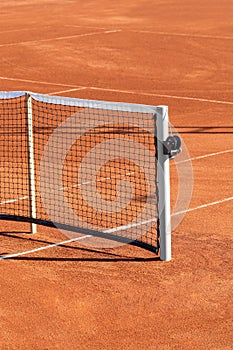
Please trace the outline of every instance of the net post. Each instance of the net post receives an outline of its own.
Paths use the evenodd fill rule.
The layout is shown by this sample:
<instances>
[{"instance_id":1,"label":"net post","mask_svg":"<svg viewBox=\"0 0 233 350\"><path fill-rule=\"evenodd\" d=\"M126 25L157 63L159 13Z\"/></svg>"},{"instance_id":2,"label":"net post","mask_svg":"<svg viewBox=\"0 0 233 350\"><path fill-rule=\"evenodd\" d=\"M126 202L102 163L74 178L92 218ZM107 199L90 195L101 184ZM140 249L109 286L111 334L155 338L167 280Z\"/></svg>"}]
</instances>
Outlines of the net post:
<instances>
[{"instance_id":1,"label":"net post","mask_svg":"<svg viewBox=\"0 0 233 350\"><path fill-rule=\"evenodd\" d=\"M33 124L32 103L32 99L29 93L26 93L26 106L27 116L28 148L28 160L29 182L29 191L30 213L30 217L33 219L37 218L36 217L36 198L35 177L35 170L34 149L34 145ZM31 233L34 233L33 234L37 232L37 226L35 223L31 223Z\"/></svg>"},{"instance_id":2,"label":"net post","mask_svg":"<svg viewBox=\"0 0 233 350\"><path fill-rule=\"evenodd\" d=\"M167 139L168 135L168 127L169 123L168 112L168 106L156 106L157 124L157 136L158 158L158 172L159 194L159 210L160 232L160 259L166 261L171 261L171 227L170 204L170 177L169 160L169 156L164 154L163 147L163 142Z\"/></svg>"}]
</instances>

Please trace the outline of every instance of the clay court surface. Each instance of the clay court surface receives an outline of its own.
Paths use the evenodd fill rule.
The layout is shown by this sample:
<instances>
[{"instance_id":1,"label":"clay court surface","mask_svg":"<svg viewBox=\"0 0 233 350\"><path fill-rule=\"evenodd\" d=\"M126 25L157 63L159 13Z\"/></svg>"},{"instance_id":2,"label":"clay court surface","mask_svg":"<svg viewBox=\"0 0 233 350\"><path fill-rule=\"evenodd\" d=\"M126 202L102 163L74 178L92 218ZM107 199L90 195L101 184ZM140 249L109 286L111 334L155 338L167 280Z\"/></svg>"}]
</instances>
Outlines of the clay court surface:
<instances>
[{"instance_id":1,"label":"clay court surface","mask_svg":"<svg viewBox=\"0 0 233 350\"><path fill-rule=\"evenodd\" d=\"M233 144L232 57L233 30L232 17L233 7L231 1L161 1L135 0L114 2L109 0L89 1L41 1L0 1L0 91L22 90L73 97L169 106L170 120L180 134L189 151L193 170L193 196L187 212L179 226L172 232L172 262L162 262L151 252L130 245L104 250L83 246L75 242L0 261L1 276L0 285L0 350L27 349L43 350L50 349L105 349L122 350L212 349L231 350L233 341L232 332L232 161ZM40 226L37 235L29 236L29 224L0 221L0 255L25 251L64 241L68 238L57 230ZM174 205L177 194L177 178L174 163L171 167L171 198Z\"/></svg>"}]
</instances>

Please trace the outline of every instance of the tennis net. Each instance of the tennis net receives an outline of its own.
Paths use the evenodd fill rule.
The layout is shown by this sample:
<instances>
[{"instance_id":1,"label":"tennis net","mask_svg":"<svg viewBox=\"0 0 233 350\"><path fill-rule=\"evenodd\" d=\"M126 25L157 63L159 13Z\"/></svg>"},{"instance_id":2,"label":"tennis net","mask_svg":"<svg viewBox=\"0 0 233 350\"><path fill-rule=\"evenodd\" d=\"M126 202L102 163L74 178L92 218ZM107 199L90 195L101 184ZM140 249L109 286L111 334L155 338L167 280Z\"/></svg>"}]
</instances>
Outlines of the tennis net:
<instances>
[{"instance_id":1,"label":"tennis net","mask_svg":"<svg viewBox=\"0 0 233 350\"><path fill-rule=\"evenodd\" d=\"M4 220L12 220L30 222L35 232L36 224L54 226L67 232L70 237L76 234L87 234L98 239L99 245L104 247L106 241L138 244L159 252L161 236L161 217L164 213L160 187L164 198L164 186L161 175L159 180L158 152L162 152L158 140L158 123L162 125L162 132L167 127L163 120L164 108L142 105L85 100L51 96L24 92L0 92L0 120L1 124L0 167L1 183L0 218Z\"/></svg>"}]
</instances>

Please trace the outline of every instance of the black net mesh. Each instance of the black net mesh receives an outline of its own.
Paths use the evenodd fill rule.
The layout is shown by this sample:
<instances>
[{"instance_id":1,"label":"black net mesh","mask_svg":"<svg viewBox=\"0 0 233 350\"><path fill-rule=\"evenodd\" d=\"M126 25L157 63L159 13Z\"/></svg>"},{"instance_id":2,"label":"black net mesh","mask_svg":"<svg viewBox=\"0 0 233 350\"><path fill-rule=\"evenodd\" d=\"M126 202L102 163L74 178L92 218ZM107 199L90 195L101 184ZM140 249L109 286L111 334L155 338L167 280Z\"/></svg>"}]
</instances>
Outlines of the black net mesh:
<instances>
[{"instance_id":1,"label":"black net mesh","mask_svg":"<svg viewBox=\"0 0 233 350\"><path fill-rule=\"evenodd\" d=\"M134 241L158 251L159 242L157 168L156 153L156 130L155 109L146 106L108 103L35 95L28 99L28 94L16 97L7 94L0 99L1 144L0 148L1 194L1 218L6 219L13 219L60 227L71 232L79 232L110 239L129 242ZM30 146L34 157L35 193L30 181L30 164L29 150ZM33 144L28 134L28 120L32 106ZM32 200L36 201L36 215L32 215Z\"/></svg>"}]
</instances>

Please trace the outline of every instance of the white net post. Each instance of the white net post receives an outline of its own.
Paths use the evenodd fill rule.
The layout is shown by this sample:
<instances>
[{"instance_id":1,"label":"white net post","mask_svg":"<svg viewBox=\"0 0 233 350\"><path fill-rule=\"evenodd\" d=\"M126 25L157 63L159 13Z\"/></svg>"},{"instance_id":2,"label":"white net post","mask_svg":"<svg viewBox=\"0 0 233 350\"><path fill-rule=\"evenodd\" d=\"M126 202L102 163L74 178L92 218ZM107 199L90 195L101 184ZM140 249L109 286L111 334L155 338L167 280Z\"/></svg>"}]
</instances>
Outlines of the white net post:
<instances>
[{"instance_id":1,"label":"white net post","mask_svg":"<svg viewBox=\"0 0 233 350\"><path fill-rule=\"evenodd\" d=\"M28 160L29 182L29 190L30 212L30 217L33 219L37 218L36 217L36 200L35 179L35 170L34 149L34 144L33 129L33 125L32 104L32 99L30 95L26 93L27 109L27 115L28 137ZM37 229L37 227L35 223L31 223L31 233L36 233Z\"/></svg>"},{"instance_id":2,"label":"white net post","mask_svg":"<svg viewBox=\"0 0 233 350\"><path fill-rule=\"evenodd\" d=\"M168 126L169 122L168 115L168 106L159 106L156 108L157 120L157 136L158 158L158 171L159 193L159 207L160 229L160 259L166 261L171 260L171 227L170 204L170 177L169 160L169 156L164 154L163 143L168 137Z\"/></svg>"}]
</instances>

